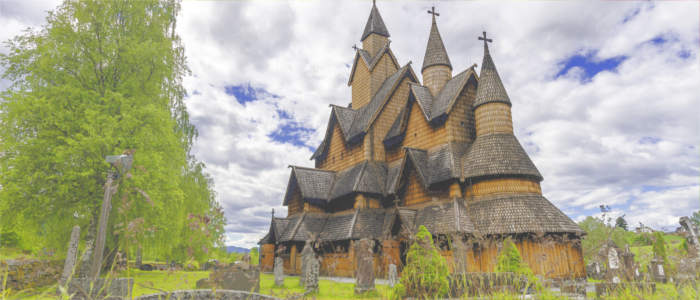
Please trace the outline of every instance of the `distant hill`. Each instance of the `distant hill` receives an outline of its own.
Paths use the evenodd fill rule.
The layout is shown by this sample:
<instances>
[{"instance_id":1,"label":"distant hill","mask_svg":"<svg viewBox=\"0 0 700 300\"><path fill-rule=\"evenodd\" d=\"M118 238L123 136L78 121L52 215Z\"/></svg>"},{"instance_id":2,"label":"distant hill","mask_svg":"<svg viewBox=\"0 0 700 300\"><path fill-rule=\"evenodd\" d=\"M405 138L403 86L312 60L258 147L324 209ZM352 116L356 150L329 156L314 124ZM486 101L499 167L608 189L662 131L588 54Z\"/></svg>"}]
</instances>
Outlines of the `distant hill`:
<instances>
[{"instance_id":1,"label":"distant hill","mask_svg":"<svg viewBox=\"0 0 700 300\"><path fill-rule=\"evenodd\" d=\"M228 246L226 247L227 253L249 253L250 251L250 249L234 246Z\"/></svg>"}]
</instances>

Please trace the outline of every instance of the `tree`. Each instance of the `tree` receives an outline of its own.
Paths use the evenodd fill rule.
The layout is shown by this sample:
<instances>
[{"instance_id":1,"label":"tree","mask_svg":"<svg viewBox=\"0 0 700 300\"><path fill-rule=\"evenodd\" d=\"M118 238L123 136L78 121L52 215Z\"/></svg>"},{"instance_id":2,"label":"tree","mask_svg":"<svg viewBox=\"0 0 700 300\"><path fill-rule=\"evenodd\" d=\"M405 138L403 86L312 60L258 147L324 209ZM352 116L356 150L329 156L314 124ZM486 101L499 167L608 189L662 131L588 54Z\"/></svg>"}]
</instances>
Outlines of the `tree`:
<instances>
[{"instance_id":1,"label":"tree","mask_svg":"<svg viewBox=\"0 0 700 300\"><path fill-rule=\"evenodd\" d=\"M85 0L64 2L48 14L45 25L39 29L29 30L6 42L10 53L0 56L0 63L6 69L2 76L12 82L11 88L1 93L0 112L0 186L0 228L18 233L23 249L36 249L44 247L63 249L72 226L77 224L93 233L107 172L110 168L103 158L131 149L135 149L133 170L119 186L109 224L117 234L109 238L110 247L135 248L134 243L144 244L145 254L170 258L184 257L188 249L206 249L222 244L223 215L214 198L211 179L204 172L204 166L191 155L190 150L197 132L189 122L184 100L186 93L181 80L188 72L182 44L175 30L176 18L181 5L176 0L114 1ZM207 221L200 225L210 229L203 235L191 227L192 215Z\"/></svg>"},{"instance_id":2,"label":"tree","mask_svg":"<svg viewBox=\"0 0 700 300\"><path fill-rule=\"evenodd\" d=\"M628 229L628 225L625 219L624 220L624 216L619 216L621 217L616 218L616 223L615 225L616 227L624 229L626 232Z\"/></svg>"},{"instance_id":3,"label":"tree","mask_svg":"<svg viewBox=\"0 0 700 300\"><path fill-rule=\"evenodd\" d=\"M445 258L441 256L433 242L432 236L425 226L421 225L415 237L415 240L409 249L406 258L407 263L403 270L401 280L401 288L405 288L405 294L411 297L416 297L421 299L436 298L443 296L449 291L448 272L448 268ZM402 292L397 294L404 294Z\"/></svg>"}]
</instances>

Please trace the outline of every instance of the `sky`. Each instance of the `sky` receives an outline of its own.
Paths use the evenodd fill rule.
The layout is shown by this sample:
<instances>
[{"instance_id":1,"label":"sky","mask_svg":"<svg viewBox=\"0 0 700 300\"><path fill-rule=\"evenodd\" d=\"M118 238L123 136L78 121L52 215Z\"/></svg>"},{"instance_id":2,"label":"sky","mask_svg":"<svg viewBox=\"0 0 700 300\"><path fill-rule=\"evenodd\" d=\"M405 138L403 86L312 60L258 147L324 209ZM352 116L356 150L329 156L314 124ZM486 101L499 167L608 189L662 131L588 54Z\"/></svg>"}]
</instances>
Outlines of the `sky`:
<instances>
[{"instance_id":1,"label":"sky","mask_svg":"<svg viewBox=\"0 0 700 300\"><path fill-rule=\"evenodd\" d=\"M436 20L456 75L474 63L481 64L484 46L477 38L484 30L493 41L489 48L511 100L515 134L543 176L542 189L545 196L575 221L600 213L600 204L610 205L612 216L624 215L632 228L641 222L656 229L675 230L679 217L700 209L700 76L700 9L698 1L668 1L660 2L604 1L487 2L473 1L379 1L377 5L390 34L391 46L401 66L409 62L419 74L432 20L427 11L433 4L441 15ZM287 216L282 201L292 165L312 167L311 155L323 138L332 104L346 106L352 95L347 83L354 56L353 44L360 46L360 38L370 12L371 1L349 1L184 1L177 24L192 74L183 80L188 93L186 105L199 134L194 150L196 157L205 162L228 221L226 228L226 244L252 248L268 229L272 208L277 216ZM47 11L56 6L56 2L42 1L0 0L0 41L21 33L23 28L42 25ZM0 91L8 82L0 81ZM0 45L0 54L8 50Z\"/></svg>"}]
</instances>

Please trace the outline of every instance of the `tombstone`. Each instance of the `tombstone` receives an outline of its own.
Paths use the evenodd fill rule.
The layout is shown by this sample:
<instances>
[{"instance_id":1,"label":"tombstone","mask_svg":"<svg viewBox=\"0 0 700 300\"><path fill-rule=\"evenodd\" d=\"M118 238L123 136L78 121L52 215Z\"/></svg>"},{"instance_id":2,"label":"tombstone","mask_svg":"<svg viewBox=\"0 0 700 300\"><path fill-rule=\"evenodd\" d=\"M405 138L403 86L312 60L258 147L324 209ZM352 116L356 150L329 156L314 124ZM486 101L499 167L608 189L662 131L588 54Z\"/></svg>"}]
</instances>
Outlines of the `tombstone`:
<instances>
[{"instance_id":1,"label":"tombstone","mask_svg":"<svg viewBox=\"0 0 700 300\"><path fill-rule=\"evenodd\" d=\"M80 264L77 272L74 277L81 278L87 277L89 272L92 254L94 246L94 240L89 238L88 238L85 245L85 249L80 259ZM90 234L88 230L88 235Z\"/></svg>"},{"instance_id":2,"label":"tombstone","mask_svg":"<svg viewBox=\"0 0 700 300\"><path fill-rule=\"evenodd\" d=\"M397 269L396 265L392 264L390 264L388 268L388 285L393 288L398 282L398 276Z\"/></svg>"},{"instance_id":3,"label":"tombstone","mask_svg":"<svg viewBox=\"0 0 700 300\"><path fill-rule=\"evenodd\" d=\"M253 292L259 292L260 286L260 273L259 268L243 263L231 266L216 268L210 275L209 279L212 285L219 289L234 290Z\"/></svg>"},{"instance_id":4,"label":"tombstone","mask_svg":"<svg viewBox=\"0 0 700 300\"><path fill-rule=\"evenodd\" d=\"M627 244L624 251L619 255L622 259L622 272L624 276L627 281L633 281L636 277L634 272L635 268L634 255Z\"/></svg>"},{"instance_id":5,"label":"tombstone","mask_svg":"<svg viewBox=\"0 0 700 300\"><path fill-rule=\"evenodd\" d=\"M283 286L284 284L284 275L283 264L283 260L281 257L277 256L276 258L275 256L274 267L274 277L275 285L278 286Z\"/></svg>"},{"instance_id":6,"label":"tombstone","mask_svg":"<svg viewBox=\"0 0 700 300\"><path fill-rule=\"evenodd\" d=\"M308 259L307 264L308 264L305 279L304 278L306 292L317 292L319 288L320 261L314 254Z\"/></svg>"},{"instance_id":7,"label":"tombstone","mask_svg":"<svg viewBox=\"0 0 700 300\"><path fill-rule=\"evenodd\" d=\"M663 259L655 257L650 262L648 268L649 266L649 273L654 281L659 282L665 283L667 279L664 268L663 263Z\"/></svg>"},{"instance_id":8,"label":"tombstone","mask_svg":"<svg viewBox=\"0 0 700 300\"><path fill-rule=\"evenodd\" d=\"M588 277L590 277L598 280L603 278L603 273L601 269L600 263L596 262L592 262L586 266L586 270Z\"/></svg>"},{"instance_id":9,"label":"tombstone","mask_svg":"<svg viewBox=\"0 0 700 300\"><path fill-rule=\"evenodd\" d=\"M356 258L355 283L355 293L362 293L375 290L374 258L373 247L374 249L374 240L362 239L357 242L355 254Z\"/></svg>"},{"instance_id":10,"label":"tombstone","mask_svg":"<svg viewBox=\"0 0 700 300\"><path fill-rule=\"evenodd\" d=\"M635 281L639 281L643 279L643 276L640 271L639 264L637 263L635 263L634 270L633 269L634 279Z\"/></svg>"},{"instance_id":11,"label":"tombstone","mask_svg":"<svg viewBox=\"0 0 700 300\"><path fill-rule=\"evenodd\" d=\"M72 229L70 241L69 240L68 249L66 257L62 274L59 281L59 286L64 286L73 273L76 263L77 257L78 247L80 236L80 226L76 225Z\"/></svg>"},{"instance_id":12,"label":"tombstone","mask_svg":"<svg viewBox=\"0 0 700 300\"><path fill-rule=\"evenodd\" d=\"M700 233L697 227L692 223L688 217L685 216L680 218L679 222L684 229L686 230L687 234L686 239L688 245L693 247L695 251L692 251L689 249L688 253L692 255L692 257L700 258Z\"/></svg>"},{"instance_id":13,"label":"tombstone","mask_svg":"<svg viewBox=\"0 0 700 300\"><path fill-rule=\"evenodd\" d=\"M139 268L139 270L144 271L152 271L156 268L151 264L141 264Z\"/></svg>"},{"instance_id":14,"label":"tombstone","mask_svg":"<svg viewBox=\"0 0 700 300\"><path fill-rule=\"evenodd\" d=\"M467 247L464 242L461 235L455 235L452 239L453 252L454 262L454 274L463 274L467 272Z\"/></svg>"},{"instance_id":15,"label":"tombstone","mask_svg":"<svg viewBox=\"0 0 700 300\"><path fill-rule=\"evenodd\" d=\"M308 268L311 260L314 259L315 254L311 246L311 240L307 241L301 253L301 264L300 285L302 286L306 286L305 279L306 281L308 270Z\"/></svg>"}]
</instances>

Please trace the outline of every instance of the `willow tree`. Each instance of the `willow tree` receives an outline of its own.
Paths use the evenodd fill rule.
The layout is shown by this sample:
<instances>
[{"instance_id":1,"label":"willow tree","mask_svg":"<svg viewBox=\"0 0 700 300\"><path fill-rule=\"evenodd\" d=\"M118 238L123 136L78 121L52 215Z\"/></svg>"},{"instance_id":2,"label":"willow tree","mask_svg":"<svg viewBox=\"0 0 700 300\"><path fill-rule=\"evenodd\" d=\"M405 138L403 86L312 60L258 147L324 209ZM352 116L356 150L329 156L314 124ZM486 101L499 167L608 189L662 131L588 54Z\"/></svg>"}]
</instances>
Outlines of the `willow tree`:
<instances>
[{"instance_id":1,"label":"willow tree","mask_svg":"<svg viewBox=\"0 0 700 300\"><path fill-rule=\"evenodd\" d=\"M223 215L214 198L211 180L203 171L203 165L189 153L197 132L189 121L184 101L186 94L181 81L188 73L183 45L176 31L176 17L180 9L179 1L169 0L129 1L120 0L106 1L87 0L64 2L48 14L45 25L38 29L29 29L5 43L10 52L0 57L4 69L3 77L13 84L1 94L0 113L0 214L0 230L18 234L22 248L63 248L73 225L77 224L93 233L109 166L105 161L105 156L134 150L134 167L124 179L113 201L113 213L109 224L117 235L110 236L111 246L133 247L134 243L143 243L147 253L176 258L192 248L207 249L221 242L223 231Z\"/></svg>"}]
</instances>

